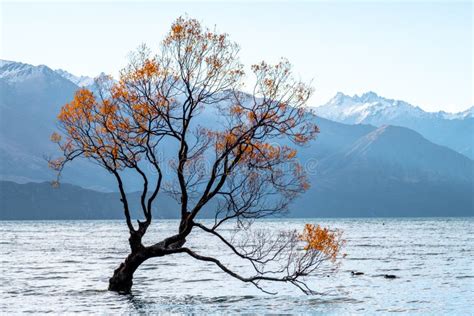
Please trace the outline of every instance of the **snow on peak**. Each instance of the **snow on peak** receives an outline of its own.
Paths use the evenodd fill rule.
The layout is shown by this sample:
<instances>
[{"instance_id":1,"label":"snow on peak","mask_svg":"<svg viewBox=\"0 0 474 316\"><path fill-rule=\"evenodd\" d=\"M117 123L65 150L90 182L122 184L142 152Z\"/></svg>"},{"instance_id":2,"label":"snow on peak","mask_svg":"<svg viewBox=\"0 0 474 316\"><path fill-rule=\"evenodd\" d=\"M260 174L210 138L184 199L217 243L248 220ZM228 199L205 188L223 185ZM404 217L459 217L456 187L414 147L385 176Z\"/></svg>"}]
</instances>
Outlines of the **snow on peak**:
<instances>
[{"instance_id":1,"label":"snow on peak","mask_svg":"<svg viewBox=\"0 0 474 316\"><path fill-rule=\"evenodd\" d=\"M90 86L94 84L94 79L90 77L86 76L76 76L66 71L61 69L59 69L55 70L55 72L64 78L72 82L78 86L81 87L85 87Z\"/></svg>"},{"instance_id":2,"label":"snow on peak","mask_svg":"<svg viewBox=\"0 0 474 316\"><path fill-rule=\"evenodd\" d=\"M13 61L5 60L0 59L0 67L2 67L9 64L14 63Z\"/></svg>"},{"instance_id":3,"label":"snow on peak","mask_svg":"<svg viewBox=\"0 0 474 316\"><path fill-rule=\"evenodd\" d=\"M326 104L316 108L316 114L329 119L341 122L354 124L355 123L362 123L367 121L373 116L384 115L382 114L393 116L393 107L398 106L398 101L390 100L380 97L373 91L362 94L361 96L355 95L352 97L339 92Z\"/></svg>"},{"instance_id":4,"label":"snow on peak","mask_svg":"<svg viewBox=\"0 0 474 316\"><path fill-rule=\"evenodd\" d=\"M336 106L346 105L347 103L351 98L351 97L341 92L337 92L337 94L327 103Z\"/></svg>"},{"instance_id":5,"label":"snow on peak","mask_svg":"<svg viewBox=\"0 0 474 316\"><path fill-rule=\"evenodd\" d=\"M44 65L35 66L19 62L0 60L0 78L8 82L13 83L35 78L42 77L52 78L57 75L48 67Z\"/></svg>"},{"instance_id":6,"label":"snow on peak","mask_svg":"<svg viewBox=\"0 0 474 316\"><path fill-rule=\"evenodd\" d=\"M371 91L370 91L363 94L359 97L357 95L353 97L356 98L361 102L376 102L384 98L379 97L375 92Z\"/></svg>"},{"instance_id":7,"label":"snow on peak","mask_svg":"<svg viewBox=\"0 0 474 316\"><path fill-rule=\"evenodd\" d=\"M349 96L339 92L325 104L315 108L316 114L328 119L344 123L353 124L357 124L364 123L379 126L383 124L395 123L407 120L436 118L453 119L462 119L468 117L472 117L473 112L472 108L460 113L453 114L444 112L432 113L423 111L421 108L400 100L395 100L382 97L372 91L359 95Z\"/></svg>"},{"instance_id":8,"label":"snow on peak","mask_svg":"<svg viewBox=\"0 0 474 316\"><path fill-rule=\"evenodd\" d=\"M451 120L454 119L459 119L474 118L474 106L472 106L464 111L456 113L439 112L439 113L443 118Z\"/></svg>"},{"instance_id":9,"label":"snow on peak","mask_svg":"<svg viewBox=\"0 0 474 316\"><path fill-rule=\"evenodd\" d=\"M46 80L52 80L65 79L80 87L90 86L94 84L94 79L86 76L76 76L64 70L58 69L59 70L54 70L44 65L40 65L36 66L29 64L19 62L4 60L0 60L0 78L10 83L16 83L40 77L50 78Z\"/></svg>"}]
</instances>

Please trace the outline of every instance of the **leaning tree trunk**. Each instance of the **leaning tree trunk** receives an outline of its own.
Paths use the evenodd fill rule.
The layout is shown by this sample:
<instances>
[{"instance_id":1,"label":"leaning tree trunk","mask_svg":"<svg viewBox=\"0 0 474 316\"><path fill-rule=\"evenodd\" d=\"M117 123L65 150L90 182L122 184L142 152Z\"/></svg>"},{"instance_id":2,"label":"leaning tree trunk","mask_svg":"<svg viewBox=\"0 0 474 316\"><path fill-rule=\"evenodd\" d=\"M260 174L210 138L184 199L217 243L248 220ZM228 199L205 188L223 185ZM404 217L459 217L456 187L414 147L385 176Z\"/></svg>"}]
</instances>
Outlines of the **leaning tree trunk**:
<instances>
[{"instance_id":1,"label":"leaning tree trunk","mask_svg":"<svg viewBox=\"0 0 474 316\"><path fill-rule=\"evenodd\" d=\"M184 231L189 235L190 229L181 223L180 226L180 234L168 238L150 247L146 247L142 245L141 240L149 223L139 223L142 225L138 232L132 232L129 239L130 246L132 251L125 260L114 272L113 276L109 280L109 290L124 293L130 293L133 283L133 277L134 273L141 264L148 259L165 255L167 252L164 250L169 250L176 249L182 246L186 241L185 237L181 235Z\"/></svg>"},{"instance_id":2,"label":"leaning tree trunk","mask_svg":"<svg viewBox=\"0 0 474 316\"><path fill-rule=\"evenodd\" d=\"M130 236L129 241L131 249L131 253L127 257L114 272L113 276L109 280L109 290L118 292L123 293L130 293L133 283L133 277L134 273L141 264L150 257L146 250L146 248L142 245L141 241L144 231L138 232L132 232Z\"/></svg>"},{"instance_id":3,"label":"leaning tree trunk","mask_svg":"<svg viewBox=\"0 0 474 316\"><path fill-rule=\"evenodd\" d=\"M130 293L133 283L133 277L134 273L137 269L148 257L145 253L145 251L139 251L130 254L125 260L114 272L113 276L109 280L109 290L118 292L123 293Z\"/></svg>"},{"instance_id":4,"label":"leaning tree trunk","mask_svg":"<svg viewBox=\"0 0 474 316\"><path fill-rule=\"evenodd\" d=\"M166 239L150 247L145 247L140 244L132 246L132 251L125 260L114 272L113 276L109 280L109 290L127 294L130 293L133 283L133 277L134 273L142 263L148 259L155 257L160 257L166 254L165 248L169 250L176 249L182 246L187 241L183 238L179 238L175 242L172 238L168 238L174 241L167 245Z\"/></svg>"}]
</instances>

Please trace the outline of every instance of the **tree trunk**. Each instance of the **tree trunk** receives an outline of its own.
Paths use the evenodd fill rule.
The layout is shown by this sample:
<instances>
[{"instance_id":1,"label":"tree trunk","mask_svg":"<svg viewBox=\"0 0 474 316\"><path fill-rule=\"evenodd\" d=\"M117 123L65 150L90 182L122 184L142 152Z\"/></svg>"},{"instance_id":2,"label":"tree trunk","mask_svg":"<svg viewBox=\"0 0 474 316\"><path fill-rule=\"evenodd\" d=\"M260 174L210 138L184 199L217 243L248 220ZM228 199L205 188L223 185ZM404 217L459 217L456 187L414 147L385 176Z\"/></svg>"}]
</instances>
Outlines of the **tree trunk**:
<instances>
[{"instance_id":1,"label":"tree trunk","mask_svg":"<svg viewBox=\"0 0 474 316\"><path fill-rule=\"evenodd\" d=\"M168 253L164 249L170 250L180 248L186 241L186 239L177 235L168 238L150 247L144 247L141 242L141 238L146 230L146 228L138 233L131 233L129 241L132 251L125 260L114 272L113 276L109 280L109 290L126 294L130 293L133 283L133 274L141 264L149 258L160 257ZM168 245L167 244L167 240L172 240Z\"/></svg>"},{"instance_id":2,"label":"tree trunk","mask_svg":"<svg viewBox=\"0 0 474 316\"><path fill-rule=\"evenodd\" d=\"M146 255L145 251L142 250L137 252L132 252L118 268L114 272L113 276L109 280L109 290L118 292L126 294L130 293L133 283L133 275L136 270L143 262L150 257Z\"/></svg>"}]
</instances>

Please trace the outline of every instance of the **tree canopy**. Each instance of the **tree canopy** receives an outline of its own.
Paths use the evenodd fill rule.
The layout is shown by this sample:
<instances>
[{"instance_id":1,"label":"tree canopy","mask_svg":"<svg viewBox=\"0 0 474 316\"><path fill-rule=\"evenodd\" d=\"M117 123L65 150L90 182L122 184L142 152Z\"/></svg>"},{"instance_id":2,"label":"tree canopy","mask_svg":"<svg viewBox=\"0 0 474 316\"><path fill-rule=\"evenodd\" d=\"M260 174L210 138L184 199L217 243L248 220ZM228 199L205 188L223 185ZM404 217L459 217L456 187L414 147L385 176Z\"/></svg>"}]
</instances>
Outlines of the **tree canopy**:
<instances>
[{"instance_id":1,"label":"tree canopy","mask_svg":"<svg viewBox=\"0 0 474 316\"><path fill-rule=\"evenodd\" d=\"M116 271L109 287L114 290L130 291L132 274L141 263L149 258L176 253L186 253L198 260L213 262L230 275L261 288L260 281L278 281L292 283L308 294L312 292L302 279L318 268L323 261L335 261L342 242L340 233L308 224L303 232L256 232L250 229L253 220L285 212L290 202L310 187L305 173L297 158L297 147L304 145L318 134L318 129L314 122L314 115L305 107L313 89L303 82L295 79L289 62L283 59L274 66L263 62L251 66L255 84L244 93L246 75L238 57L239 47L228 36L202 26L196 19L178 18L172 25L157 54L153 55L145 45L130 56L130 63L121 71L119 81L105 75L97 79L95 92L84 88L77 91L72 101L63 106L58 117L60 132L52 135L51 140L59 145L63 157L50 160L50 166L60 174L65 165L79 157L86 158L100 165L116 178L130 235L131 254ZM250 262L255 272L254 276L242 277L213 257L206 257L184 246L194 227L214 236L237 256ZM161 194L169 194L177 199L180 205L181 219L176 234L150 246L143 246L142 239L152 221L152 205ZM132 221L125 185L124 171L137 173L143 184L140 203L143 216L136 225ZM213 225L206 226L196 218L210 201L216 201L213 205L215 215ZM230 240L220 233L220 228L227 222L236 224L244 238ZM213 115L213 124L203 124L200 118L207 114ZM275 270L266 270L272 261L279 264Z\"/></svg>"}]
</instances>

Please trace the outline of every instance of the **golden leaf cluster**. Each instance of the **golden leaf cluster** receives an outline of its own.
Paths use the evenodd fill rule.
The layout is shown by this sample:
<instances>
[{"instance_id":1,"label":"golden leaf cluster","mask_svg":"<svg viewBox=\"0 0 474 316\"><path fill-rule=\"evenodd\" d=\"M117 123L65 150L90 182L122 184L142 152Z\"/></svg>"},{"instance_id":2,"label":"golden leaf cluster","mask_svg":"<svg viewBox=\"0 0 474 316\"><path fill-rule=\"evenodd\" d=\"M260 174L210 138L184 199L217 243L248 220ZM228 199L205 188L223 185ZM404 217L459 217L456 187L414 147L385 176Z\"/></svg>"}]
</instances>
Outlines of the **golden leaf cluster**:
<instances>
[{"instance_id":1,"label":"golden leaf cluster","mask_svg":"<svg viewBox=\"0 0 474 316\"><path fill-rule=\"evenodd\" d=\"M339 230L331 231L329 228L325 227L324 228L319 225L315 226L314 224L306 224L303 232L300 236L301 240L306 242L304 249L308 251L311 250L315 250L320 252L327 256L331 261L335 262L340 250L344 243L344 242L341 238L343 233Z\"/></svg>"}]
</instances>

